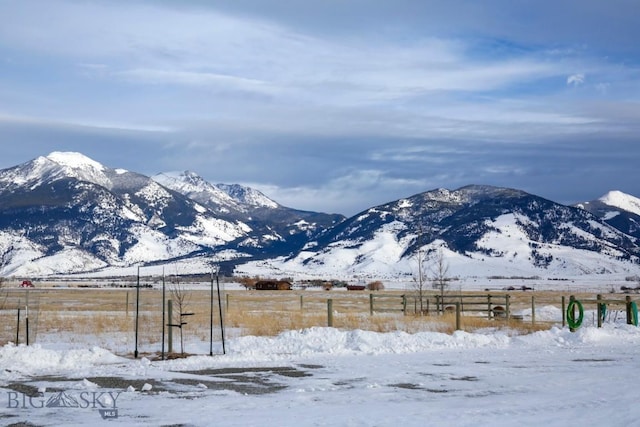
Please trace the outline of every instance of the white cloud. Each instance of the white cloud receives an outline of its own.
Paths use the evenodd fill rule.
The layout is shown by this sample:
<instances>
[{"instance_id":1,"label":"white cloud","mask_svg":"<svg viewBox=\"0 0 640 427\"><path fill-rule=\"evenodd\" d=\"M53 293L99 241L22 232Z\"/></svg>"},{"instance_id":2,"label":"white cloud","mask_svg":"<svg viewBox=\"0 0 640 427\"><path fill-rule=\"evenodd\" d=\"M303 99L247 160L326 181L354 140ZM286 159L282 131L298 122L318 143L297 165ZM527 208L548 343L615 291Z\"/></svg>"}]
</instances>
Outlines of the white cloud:
<instances>
[{"instance_id":1,"label":"white cloud","mask_svg":"<svg viewBox=\"0 0 640 427\"><path fill-rule=\"evenodd\" d=\"M585 75L581 73L577 73L579 74L574 74L569 76L567 79L567 85L579 86L585 83Z\"/></svg>"},{"instance_id":2,"label":"white cloud","mask_svg":"<svg viewBox=\"0 0 640 427\"><path fill-rule=\"evenodd\" d=\"M443 177L438 177L434 180L392 177L380 170L369 169L353 171L325 182L314 185L294 186L290 187L273 185L266 185L262 183L245 183L245 185L258 189L271 198L286 206L309 210L334 213L340 213L348 216L378 204L383 204L402 197L406 197L436 187L435 182L443 182Z\"/></svg>"},{"instance_id":3,"label":"white cloud","mask_svg":"<svg viewBox=\"0 0 640 427\"><path fill-rule=\"evenodd\" d=\"M117 75L130 80L146 84L174 84L192 86L205 86L244 91L262 93L272 93L276 92L276 88L264 81L221 74L200 72L178 71L173 71L153 69L133 69L117 73Z\"/></svg>"}]
</instances>

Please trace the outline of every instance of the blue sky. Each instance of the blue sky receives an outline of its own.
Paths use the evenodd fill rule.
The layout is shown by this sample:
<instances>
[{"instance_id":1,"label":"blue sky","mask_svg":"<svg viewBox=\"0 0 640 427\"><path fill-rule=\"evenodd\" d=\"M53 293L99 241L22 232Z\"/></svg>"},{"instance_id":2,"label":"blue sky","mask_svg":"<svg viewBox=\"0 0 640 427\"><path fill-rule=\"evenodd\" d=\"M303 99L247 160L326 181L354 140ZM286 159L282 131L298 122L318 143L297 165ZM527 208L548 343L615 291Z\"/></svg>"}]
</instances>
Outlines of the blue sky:
<instances>
[{"instance_id":1,"label":"blue sky","mask_svg":"<svg viewBox=\"0 0 640 427\"><path fill-rule=\"evenodd\" d=\"M110 167L119 167L151 175L164 171L192 170L212 182L239 183L255 187L280 203L290 207L351 215L372 206L440 187L454 189L471 183L514 187L563 203L591 200L614 188L640 197L640 34L636 0L526 1L327 0L322 2L273 0L195 1L0 0L0 136L2 143L1 169L56 151L78 151Z\"/></svg>"}]
</instances>

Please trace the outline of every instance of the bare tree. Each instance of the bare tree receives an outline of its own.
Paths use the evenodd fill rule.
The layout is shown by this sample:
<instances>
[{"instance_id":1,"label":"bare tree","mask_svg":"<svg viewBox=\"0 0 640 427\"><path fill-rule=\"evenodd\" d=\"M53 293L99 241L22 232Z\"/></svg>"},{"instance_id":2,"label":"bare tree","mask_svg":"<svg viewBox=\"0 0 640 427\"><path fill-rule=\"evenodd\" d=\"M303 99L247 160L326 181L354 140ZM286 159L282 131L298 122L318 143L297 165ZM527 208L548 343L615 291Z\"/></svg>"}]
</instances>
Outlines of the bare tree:
<instances>
[{"instance_id":1,"label":"bare tree","mask_svg":"<svg viewBox=\"0 0 640 427\"><path fill-rule=\"evenodd\" d=\"M177 317L176 321L171 318L171 323L179 328L180 332L180 338L181 354L184 355L184 328L187 324L185 318L194 314L187 312L190 300L190 295L185 291L184 287L177 283L171 287L170 292L173 300L177 309L177 313L173 317Z\"/></svg>"},{"instance_id":2,"label":"bare tree","mask_svg":"<svg viewBox=\"0 0 640 427\"><path fill-rule=\"evenodd\" d=\"M440 247L434 260L430 268L432 285L434 289L440 290L440 295L441 301L443 301L444 291L448 286L449 277L448 276L449 266L445 259L444 254L442 247Z\"/></svg>"},{"instance_id":3,"label":"bare tree","mask_svg":"<svg viewBox=\"0 0 640 427\"><path fill-rule=\"evenodd\" d=\"M413 280L414 282L414 287L418 301L419 312L421 315L425 312L424 303L424 299L428 281L429 281L426 265L427 258L423 248L423 239L424 235L422 223L420 223L419 226L417 240L417 250L416 254L417 274L414 274Z\"/></svg>"},{"instance_id":4,"label":"bare tree","mask_svg":"<svg viewBox=\"0 0 640 427\"><path fill-rule=\"evenodd\" d=\"M424 313L424 305L423 301L426 290L428 279L426 272L425 259L425 255L422 249L423 248L419 248L416 254L417 272L413 278L414 283L414 287L418 301L419 311L421 315Z\"/></svg>"}]
</instances>

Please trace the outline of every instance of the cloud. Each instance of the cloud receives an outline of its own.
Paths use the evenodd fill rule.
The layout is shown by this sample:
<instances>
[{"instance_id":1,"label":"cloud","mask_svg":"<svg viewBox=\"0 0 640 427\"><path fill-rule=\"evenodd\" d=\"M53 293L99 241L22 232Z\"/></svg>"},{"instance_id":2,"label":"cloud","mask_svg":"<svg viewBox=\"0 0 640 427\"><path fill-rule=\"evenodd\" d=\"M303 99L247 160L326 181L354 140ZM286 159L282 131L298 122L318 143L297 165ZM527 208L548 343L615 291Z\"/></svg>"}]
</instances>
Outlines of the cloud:
<instances>
[{"instance_id":1,"label":"cloud","mask_svg":"<svg viewBox=\"0 0 640 427\"><path fill-rule=\"evenodd\" d=\"M406 197L422 191L430 185L429 181L422 179L418 180L394 177L380 170L369 169L355 171L339 176L319 185L309 185L289 187L269 185L257 182L250 182L245 184L258 189L284 205L301 209L311 210L352 215L375 205L387 203L402 197ZM371 195L373 191L377 195L372 199ZM417 188L421 190L414 191Z\"/></svg>"},{"instance_id":2,"label":"cloud","mask_svg":"<svg viewBox=\"0 0 640 427\"><path fill-rule=\"evenodd\" d=\"M253 183L280 202L295 207L351 212L432 188L485 183L559 192L564 178L568 194L582 185L565 171L587 167L605 169L592 159L582 165L574 159L584 151L602 155L602 142L638 144L638 46L624 41L640 33L627 2L582 0L580 10L548 1L524 5L504 0L466 1L369 0L309 2L239 0L123 1L27 0L19 2L0 2L0 124L19 145L26 140L22 161L55 150L71 148L113 165L152 174L166 170L191 169L216 182ZM137 137L148 156L141 168L139 156L118 157L118 152L134 152ZM593 173L614 188L610 177ZM579 145L596 134L599 142Z\"/></svg>"},{"instance_id":3,"label":"cloud","mask_svg":"<svg viewBox=\"0 0 640 427\"><path fill-rule=\"evenodd\" d=\"M264 81L221 74L201 72L177 71L150 69L132 69L116 73L116 75L128 80L143 84L171 84L191 86L200 86L209 87L227 90L234 90L267 94L276 92L277 90L274 86Z\"/></svg>"},{"instance_id":4,"label":"cloud","mask_svg":"<svg viewBox=\"0 0 640 427\"><path fill-rule=\"evenodd\" d=\"M569 76L567 79L567 85L579 86L585 83L585 75L581 73L577 73L579 74L574 74Z\"/></svg>"}]
</instances>

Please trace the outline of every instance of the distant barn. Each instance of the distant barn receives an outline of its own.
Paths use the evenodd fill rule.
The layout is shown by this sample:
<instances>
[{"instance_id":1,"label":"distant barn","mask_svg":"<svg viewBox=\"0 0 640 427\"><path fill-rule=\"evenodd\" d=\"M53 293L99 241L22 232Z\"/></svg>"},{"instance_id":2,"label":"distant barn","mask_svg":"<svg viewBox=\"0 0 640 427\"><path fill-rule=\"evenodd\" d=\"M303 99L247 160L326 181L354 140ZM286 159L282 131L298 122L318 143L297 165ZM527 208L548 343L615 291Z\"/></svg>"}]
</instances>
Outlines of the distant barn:
<instances>
[{"instance_id":1,"label":"distant barn","mask_svg":"<svg viewBox=\"0 0 640 427\"><path fill-rule=\"evenodd\" d=\"M365 285L347 285L347 290L352 291L361 291L366 289Z\"/></svg>"},{"instance_id":2,"label":"distant barn","mask_svg":"<svg viewBox=\"0 0 640 427\"><path fill-rule=\"evenodd\" d=\"M255 290L292 290L292 285L290 282L281 280L282 281L268 280L262 280L255 283Z\"/></svg>"}]
</instances>

